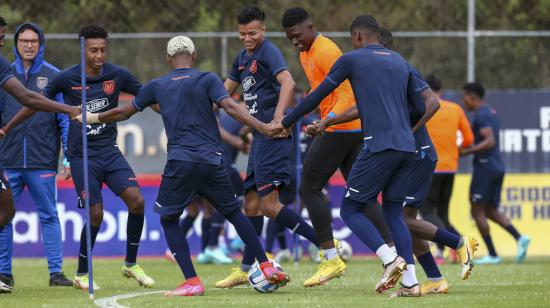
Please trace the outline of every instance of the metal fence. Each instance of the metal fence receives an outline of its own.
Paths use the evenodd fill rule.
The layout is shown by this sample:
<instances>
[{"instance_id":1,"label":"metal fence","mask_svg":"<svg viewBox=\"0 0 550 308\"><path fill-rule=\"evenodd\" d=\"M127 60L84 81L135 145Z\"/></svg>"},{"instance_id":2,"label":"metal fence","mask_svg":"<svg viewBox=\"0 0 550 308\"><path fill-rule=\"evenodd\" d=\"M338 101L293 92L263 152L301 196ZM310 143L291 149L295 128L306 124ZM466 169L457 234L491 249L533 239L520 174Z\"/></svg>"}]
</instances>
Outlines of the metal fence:
<instances>
[{"instance_id":1,"label":"metal fence","mask_svg":"<svg viewBox=\"0 0 550 308\"><path fill-rule=\"evenodd\" d=\"M467 6L466 22L451 28L464 27L463 31L394 31L396 49L424 73L435 73L443 79L446 88L459 88L464 82L476 79L484 83L487 87L495 89L528 88L550 88L550 27L546 30L540 29L533 31L502 31L480 30L476 28L476 0L462 0L465 2L451 1L443 1L448 6L458 3ZM235 56L242 47L235 32L174 32L174 26L169 26L170 22L175 23L176 15L165 13L154 18L166 20L166 25L160 25L168 32L120 32L110 33L110 61L127 67L144 82L167 72L168 68L164 63L164 53L166 41L172 36L184 34L193 38L199 54L199 68L219 73L222 77L226 75ZM46 33L47 43L47 60L62 69L78 62L78 46L76 33ZM84 24L95 17L100 23L108 18L122 20L111 26L116 30L127 31L140 27L135 20L124 14L124 3L141 2L137 1L124 1L119 8L105 7L109 12L84 12L74 19L82 19ZM299 64L297 50L288 42L283 32L268 32L267 34L282 51L299 86L306 88L308 86ZM334 39L344 52L352 50L348 32L323 32L323 34ZM288 3L284 1L278 4L263 0L261 4L274 18ZM56 13L50 11L59 9L52 6L44 6L31 0L23 4L19 2L13 7L26 5L44 11L44 15ZM171 11L180 11L182 6L178 3L159 1L158 10ZM51 28L52 21L39 19L41 15L37 14L34 18ZM195 10L189 10L182 16L204 14ZM8 35L8 48L12 46L11 35ZM182 29L201 28L201 25L193 27L182 27ZM208 19L201 18L201 23L209 23ZM212 19L220 19L219 16L208 16ZM381 2L372 0L374 4ZM0 11L4 7L0 3Z\"/></svg>"}]
</instances>

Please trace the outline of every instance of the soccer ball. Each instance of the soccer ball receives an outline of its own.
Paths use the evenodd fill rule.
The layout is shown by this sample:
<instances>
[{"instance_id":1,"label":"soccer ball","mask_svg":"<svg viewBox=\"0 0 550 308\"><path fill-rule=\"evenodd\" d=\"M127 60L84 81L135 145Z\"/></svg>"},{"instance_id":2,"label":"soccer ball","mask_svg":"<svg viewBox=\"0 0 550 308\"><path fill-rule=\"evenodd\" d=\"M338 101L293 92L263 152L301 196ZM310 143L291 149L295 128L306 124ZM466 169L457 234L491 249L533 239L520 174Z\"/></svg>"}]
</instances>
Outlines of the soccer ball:
<instances>
[{"instance_id":1,"label":"soccer ball","mask_svg":"<svg viewBox=\"0 0 550 308\"><path fill-rule=\"evenodd\" d=\"M275 284L275 285L270 283L264 276L261 270L258 262L255 262L250 269L248 273L248 279L252 287L257 291L261 293L270 293L276 291L280 286ZM272 260L269 260L271 263L277 270L282 271L282 267L276 262Z\"/></svg>"},{"instance_id":2,"label":"soccer ball","mask_svg":"<svg viewBox=\"0 0 550 308\"><path fill-rule=\"evenodd\" d=\"M344 262L346 262L350 260L353 254L352 246L346 241L344 240L339 240L339 242L338 251L341 258Z\"/></svg>"}]
</instances>

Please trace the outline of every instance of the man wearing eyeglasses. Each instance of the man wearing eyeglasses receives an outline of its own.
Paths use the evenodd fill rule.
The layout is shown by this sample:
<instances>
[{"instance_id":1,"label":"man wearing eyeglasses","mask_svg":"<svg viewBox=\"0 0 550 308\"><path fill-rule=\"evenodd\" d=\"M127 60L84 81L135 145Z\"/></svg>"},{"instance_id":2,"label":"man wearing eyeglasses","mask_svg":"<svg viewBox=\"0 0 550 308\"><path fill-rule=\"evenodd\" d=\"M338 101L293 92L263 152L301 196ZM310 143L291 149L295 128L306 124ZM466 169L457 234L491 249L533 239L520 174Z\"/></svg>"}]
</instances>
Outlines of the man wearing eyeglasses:
<instances>
[{"instance_id":1,"label":"man wearing eyeglasses","mask_svg":"<svg viewBox=\"0 0 550 308\"><path fill-rule=\"evenodd\" d=\"M5 126L22 107L16 98L4 92L2 101L3 109L1 116L2 128L0 132L0 137L4 137L0 146L0 163L4 169L12 190L15 203L19 200L25 187L27 187L36 205L41 227L42 237L45 247L50 275L49 286L72 286L72 282L66 278L62 271L62 260L63 256L60 224L56 207L56 179L61 141L65 150L69 123L67 115L45 112L37 112L18 126L11 128ZM31 23L25 23L18 28L14 36L14 48L15 60L11 65L14 75L27 89L42 94L45 87L58 73L58 69L44 60L45 41L42 29L38 25ZM0 280L13 287L12 261L13 227L11 221L0 232ZM62 95L55 99L62 104Z\"/></svg>"}]
</instances>

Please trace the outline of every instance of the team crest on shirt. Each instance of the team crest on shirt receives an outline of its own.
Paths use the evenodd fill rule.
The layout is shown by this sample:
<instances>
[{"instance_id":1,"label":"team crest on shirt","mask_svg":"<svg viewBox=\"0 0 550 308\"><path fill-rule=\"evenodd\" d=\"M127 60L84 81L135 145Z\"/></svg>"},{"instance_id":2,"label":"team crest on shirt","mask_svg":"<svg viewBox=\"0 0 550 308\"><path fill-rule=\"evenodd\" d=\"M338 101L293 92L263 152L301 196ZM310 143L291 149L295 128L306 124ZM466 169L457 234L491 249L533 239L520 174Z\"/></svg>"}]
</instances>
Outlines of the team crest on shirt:
<instances>
[{"instance_id":1,"label":"team crest on shirt","mask_svg":"<svg viewBox=\"0 0 550 308\"><path fill-rule=\"evenodd\" d=\"M37 87L42 90L45 88L48 83L48 78L46 77L37 77Z\"/></svg>"},{"instance_id":2,"label":"team crest on shirt","mask_svg":"<svg viewBox=\"0 0 550 308\"><path fill-rule=\"evenodd\" d=\"M255 74L257 71L257 61L255 60L253 60L250 66L250 67L249 71L253 74Z\"/></svg>"},{"instance_id":3,"label":"team crest on shirt","mask_svg":"<svg viewBox=\"0 0 550 308\"><path fill-rule=\"evenodd\" d=\"M113 80L103 81L103 90L105 94L109 95L114 93L116 86L115 81Z\"/></svg>"}]
</instances>

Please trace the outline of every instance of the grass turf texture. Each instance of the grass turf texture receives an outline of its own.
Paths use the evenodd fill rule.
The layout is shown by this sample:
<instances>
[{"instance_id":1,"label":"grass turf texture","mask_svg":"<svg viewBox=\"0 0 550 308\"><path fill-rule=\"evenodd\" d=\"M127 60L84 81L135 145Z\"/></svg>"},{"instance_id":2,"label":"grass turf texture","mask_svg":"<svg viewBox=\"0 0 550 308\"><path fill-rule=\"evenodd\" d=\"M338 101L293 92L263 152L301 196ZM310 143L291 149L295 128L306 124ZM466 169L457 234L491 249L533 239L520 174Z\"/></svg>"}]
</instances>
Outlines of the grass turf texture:
<instances>
[{"instance_id":1,"label":"grass turf texture","mask_svg":"<svg viewBox=\"0 0 550 308\"><path fill-rule=\"evenodd\" d=\"M524 264L518 265L507 259L500 265L476 266L470 279L464 282L459 279L460 266L456 265L441 265L442 272L450 282L449 295L427 295L420 298L406 298L390 299L387 294L376 294L372 289L381 272L381 267L375 259L355 259L348 263L348 272L344 278L333 280L324 286L306 289L302 286L302 282L316 271L316 265L305 261L296 266L291 263L282 264L283 268L291 275L292 283L272 294L261 294L249 287L245 287L228 290L216 290L213 283L228 274L231 266L197 265L197 270L207 290L205 296L165 298L160 294L153 294L118 300L117 304L132 307L174 307L178 306L217 307L349 307L365 306L376 307L382 306L429 307L521 307L546 306L550 300L550 258L531 258ZM0 294L0 307L92 307L96 306L88 298L87 293L70 287L48 287L48 278L46 262L42 259L18 259L14 261L15 291L11 294ZM94 261L94 277L102 289L96 292L95 299L138 292L158 291L172 289L181 282L182 278L178 267L163 259L141 259L140 263L147 273L157 281L154 289L139 288L135 280L123 278L120 269L122 260L100 259ZM64 269L68 277L72 279L77 260L69 259L64 263ZM422 282L425 278L418 265L417 273Z\"/></svg>"}]
</instances>

